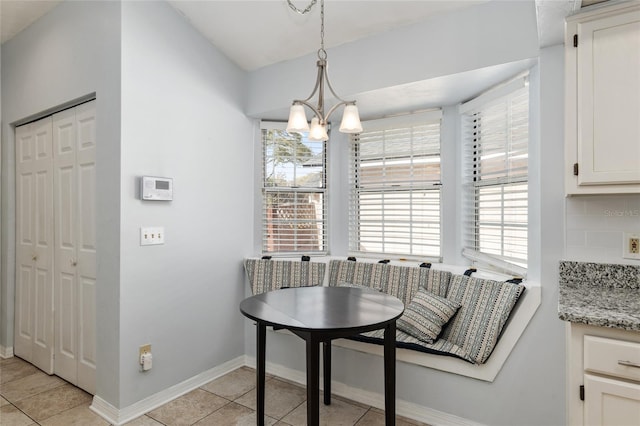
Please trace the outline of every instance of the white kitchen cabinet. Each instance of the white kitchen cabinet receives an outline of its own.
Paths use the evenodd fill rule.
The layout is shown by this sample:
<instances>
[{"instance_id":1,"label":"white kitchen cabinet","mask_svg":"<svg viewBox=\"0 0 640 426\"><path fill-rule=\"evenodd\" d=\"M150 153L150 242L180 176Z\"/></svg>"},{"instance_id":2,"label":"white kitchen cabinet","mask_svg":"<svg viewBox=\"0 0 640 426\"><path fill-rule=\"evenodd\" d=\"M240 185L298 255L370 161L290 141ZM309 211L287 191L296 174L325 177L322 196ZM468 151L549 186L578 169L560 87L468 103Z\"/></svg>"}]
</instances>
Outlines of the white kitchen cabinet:
<instances>
[{"instance_id":1,"label":"white kitchen cabinet","mask_svg":"<svg viewBox=\"0 0 640 426\"><path fill-rule=\"evenodd\" d=\"M640 193L640 1L629 1L601 7L567 18L565 32L565 144L566 152L565 189L568 194Z\"/></svg>"},{"instance_id":2,"label":"white kitchen cabinet","mask_svg":"<svg viewBox=\"0 0 640 426\"><path fill-rule=\"evenodd\" d=\"M571 323L568 326L568 386L567 391L568 425L582 425L597 426L601 425L632 426L640 425L640 332Z\"/></svg>"}]
</instances>

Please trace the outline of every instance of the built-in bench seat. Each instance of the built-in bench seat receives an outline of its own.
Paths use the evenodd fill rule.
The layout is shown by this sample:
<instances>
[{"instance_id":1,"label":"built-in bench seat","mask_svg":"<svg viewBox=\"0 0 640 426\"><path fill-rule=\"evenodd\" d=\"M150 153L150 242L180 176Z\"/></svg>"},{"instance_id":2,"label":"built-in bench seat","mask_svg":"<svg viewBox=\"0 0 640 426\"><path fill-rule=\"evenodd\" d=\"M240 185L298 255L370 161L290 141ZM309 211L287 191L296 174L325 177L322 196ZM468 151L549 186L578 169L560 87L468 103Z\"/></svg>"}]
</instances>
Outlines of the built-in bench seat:
<instances>
[{"instance_id":1,"label":"built-in bench seat","mask_svg":"<svg viewBox=\"0 0 640 426\"><path fill-rule=\"evenodd\" d=\"M405 312L398 322L396 341L397 347L415 353L442 355L459 359L480 368L488 361L505 329L511 314L526 287L518 282L507 282L475 277L472 269L462 273L454 273L426 264L419 266L406 266L355 260L329 259L328 263L286 260L245 259L245 266L253 294L287 286L323 285L336 286L361 286L396 296L405 304ZM423 325L422 313L426 312L426 316L433 315L432 306L423 301L426 294L429 300L460 306L450 319L442 324L442 331L431 341L411 328L415 325L419 328ZM365 343L382 345L382 329L352 337L354 345ZM528 316L524 322L518 326L521 332L539 304L539 286L530 307L525 310ZM499 367L488 374L464 374L487 380L493 380ZM510 345L514 345L519 335L509 337ZM500 366L506 357L508 352L500 356ZM412 315L415 321L402 321ZM324 274L328 265L329 273ZM450 370L449 366L440 369ZM355 347L347 343L346 347Z\"/></svg>"}]
</instances>

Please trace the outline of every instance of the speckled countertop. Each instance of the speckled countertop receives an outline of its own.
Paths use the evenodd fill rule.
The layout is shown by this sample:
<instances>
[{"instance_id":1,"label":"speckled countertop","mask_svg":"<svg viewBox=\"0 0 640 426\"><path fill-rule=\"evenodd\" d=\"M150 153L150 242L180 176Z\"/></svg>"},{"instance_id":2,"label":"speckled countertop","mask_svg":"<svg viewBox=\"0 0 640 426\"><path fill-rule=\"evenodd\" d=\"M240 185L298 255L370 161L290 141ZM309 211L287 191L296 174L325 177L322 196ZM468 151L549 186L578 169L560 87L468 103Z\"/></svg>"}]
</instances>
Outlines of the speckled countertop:
<instances>
[{"instance_id":1,"label":"speckled countertop","mask_svg":"<svg viewBox=\"0 0 640 426\"><path fill-rule=\"evenodd\" d=\"M560 319L567 321L588 324L598 326L640 331L640 266L565 261L561 261L559 268L560 275L558 312Z\"/></svg>"}]
</instances>

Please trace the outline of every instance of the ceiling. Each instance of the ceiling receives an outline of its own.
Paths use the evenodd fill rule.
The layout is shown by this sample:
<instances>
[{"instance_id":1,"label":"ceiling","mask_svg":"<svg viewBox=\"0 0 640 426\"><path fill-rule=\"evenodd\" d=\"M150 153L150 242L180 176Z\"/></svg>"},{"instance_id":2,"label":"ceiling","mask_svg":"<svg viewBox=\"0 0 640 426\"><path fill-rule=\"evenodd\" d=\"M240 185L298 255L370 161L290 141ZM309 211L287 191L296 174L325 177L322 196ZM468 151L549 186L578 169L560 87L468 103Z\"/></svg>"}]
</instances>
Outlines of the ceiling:
<instances>
[{"instance_id":1,"label":"ceiling","mask_svg":"<svg viewBox=\"0 0 640 426\"><path fill-rule=\"evenodd\" d=\"M306 16L298 14L291 10L285 0L169 0L170 4L213 44L241 68L248 71L315 52L319 48L320 36L320 6L319 1ZM437 15L473 6L490 0L395 0L391 1L357 0L325 0L325 47L329 48L389 30L423 21ZM2 43L10 39L56 6L60 0L0 0L0 34ZM566 15L580 7L581 0L535 0L538 17L539 38L541 47L562 42L562 21ZM304 9L313 0L291 0L298 9ZM600 0L584 0L590 2Z\"/></svg>"}]
</instances>

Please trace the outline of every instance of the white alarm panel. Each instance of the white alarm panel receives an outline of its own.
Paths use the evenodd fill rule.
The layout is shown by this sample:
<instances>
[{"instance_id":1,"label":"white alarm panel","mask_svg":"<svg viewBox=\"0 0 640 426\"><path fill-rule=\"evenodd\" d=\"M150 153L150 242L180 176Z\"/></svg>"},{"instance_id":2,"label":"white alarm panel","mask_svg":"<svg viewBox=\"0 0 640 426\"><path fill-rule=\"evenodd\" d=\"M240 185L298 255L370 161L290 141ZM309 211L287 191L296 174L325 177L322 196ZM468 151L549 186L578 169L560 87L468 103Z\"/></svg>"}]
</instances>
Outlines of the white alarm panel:
<instances>
[{"instance_id":1,"label":"white alarm panel","mask_svg":"<svg viewBox=\"0 0 640 426\"><path fill-rule=\"evenodd\" d=\"M141 179L141 194L142 200L163 201L171 201L173 198L173 179L161 177L143 176Z\"/></svg>"}]
</instances>

